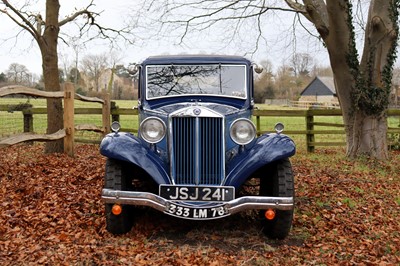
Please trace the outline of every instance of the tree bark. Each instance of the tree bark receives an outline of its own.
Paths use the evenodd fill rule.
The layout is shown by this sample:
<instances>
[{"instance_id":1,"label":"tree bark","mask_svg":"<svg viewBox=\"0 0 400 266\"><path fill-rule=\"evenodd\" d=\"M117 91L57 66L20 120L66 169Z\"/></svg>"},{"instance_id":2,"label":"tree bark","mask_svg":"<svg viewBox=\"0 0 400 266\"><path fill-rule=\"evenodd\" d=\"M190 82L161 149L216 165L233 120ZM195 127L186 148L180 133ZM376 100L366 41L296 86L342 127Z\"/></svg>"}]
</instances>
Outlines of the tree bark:
<instances>
[{"instance_id":1,"label":"tree bark","mask_svg":"<svg viewBox=\"0 0 400 266\"><path fill-rule=\"evenodd\" d=\"M351 158L356 158L360 155L366 155L374 158L383 160L388 158L388 145L386 136L387 132L387 120L385 115L383 114L379 116L373 115L366 115L362 112L358 111L355 115L352 133L352 136L350 136L347 147L347 156Z\"/></svg>"},{"instance_id":2,"label":"tree bark","mask_svg":"<svg viewBox=\"0 0 400 266\"><path fill-rule=\"evenodd\" d=\"M396 0L372 0L370 6L365 35L364 49L359 69L358 78L362 82L358 82L356 90L359 100L357 103L359 108L355 115L355 126L353 136L353 145L348 148L348 156L355 157L359 154L366 154L375 158L382 159L388 159L387 138L387 121L385 113L388 106L391 88L391 83L392 75L391 71L392 65L391 59L394 55L398 31L394 24L397 19L393 20L393 18Z\"/></svg>"},{"instance_id":3,"label":"tree bark","mask_svg":"<svg viewBox=\"0 0 400 266\"><path fill-rule=\"evenodd\" d=\"M390 94L391 76L391 69L394 62L398 31L396 24L398 13L392 11L398 8L399 0L371 0L365 35L365 42L361 64L358 59L351 14L351 0L327 0L325 5L320 1L304 0L305 8L308 13L306 17L314 24L321 36L328 50L331 65L334 75L336 91L341 105L346 132L347 148L347 156L354 158L364 155L383 160L388 158L387 135L387 124L386 113ZM328 21L321 19L322 15L328 13Z\"/></svg>"},{"instance_id":4,"label":"tree bark","mask_svg":"<svg viewBox=\"0 0 400 266\"><path fill-rule=\"evenodd\" d=\"M39 37L38 41L42 56L42 65L45 89L47 91L60 91L60 84L58 66L58 58L57 51L59 28L59 23L58 19L60 6L58 0L46 0L46 16L43 35ZM63 122L63 116L62 99L47 99L47 133L50 134L56 132L64 127ZM55 153L64 151L64 147L63 140L59 140L57 141L47 142L45 148L45 153Z\"/></svg>"},{"instance_id":5,"label":"tree bark","mask_svg":"<svg viewBox=\"0 0 400 266\"><path fill-rule=\"evenodd\" d=\"M132 44L132 39L127 37L131 32L131 26L118 30L110 28L105 28L98 24L96 20L100 13L93 12L88 10L95 6L95 1L90 1L85 8L79 10L75 8L75 12L67 16L59 21L60 0L45 0L46 8L45 20L42 19L42 14L28 11L27 8L33 4L28 1L24 4L19 4L19 8L10 3L12 1L0 0L2 7L0 10L0 14L6 16L23 30L27 31L36 41L41 51L42 59L42 66L45 91L61 91L59 70L58 69L58 56L57 51L60 28L68 23L73 22L79 17L85 18L83 24L79 26L79 37L86 36L91 39L88 33L93 29L97 31L98 37L107 39L113 42L120 37ZM47 133L50 134L64 128L63 115L62 100L47 99ZM45 153L64 152L63 141L50 142L46 143ZM16 38L20 35L20 30L16 34Z\"/></svg>"}]
</instances>

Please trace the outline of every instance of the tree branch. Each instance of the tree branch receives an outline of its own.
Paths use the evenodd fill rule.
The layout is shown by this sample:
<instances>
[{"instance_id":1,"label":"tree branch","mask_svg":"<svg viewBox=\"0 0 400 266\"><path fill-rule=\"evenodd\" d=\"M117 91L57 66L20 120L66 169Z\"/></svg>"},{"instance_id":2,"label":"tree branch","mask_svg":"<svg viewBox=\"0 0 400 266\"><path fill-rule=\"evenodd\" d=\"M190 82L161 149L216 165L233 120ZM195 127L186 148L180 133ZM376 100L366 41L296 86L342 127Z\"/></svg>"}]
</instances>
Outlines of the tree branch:
<instances>
[{"instance_id":1,"label":"tree branch","mask_svg":"<svg viewBox=\"0 0 400 266\"><path fill-rule=\"evenodd\" d=\"M305 17L311 21L315 26L320 35L321 35L322 39L326 39L329 33L329 20L326 3L322 0L302 0L305 4L305 8L307 12L308 16Z\"/></svg>"},{"instance_id":2,"label":"tree branch","mask_svg":"<svg viewBox=\"0 0 400 266\"><path fill-rule=\"evenodd\" d=\"M70 22L74 21L77 17L85 15L87 15L89 19L91 16L94 21L94 17L92 15L93 12L89 11L89 8L94 5L92 0L87 7L82 10L79 11L75 13L70 16L68 16L64 19L58 22L60 27ZM98 15L97 12L96 15Z\"/></svg>"},{"instance_id":3,"label":"tree branch","mask_svg":"<svg viewBox=\"0 0 400 266\"><path fill-rule=\"evenodd\" d=\"M298 3L291 0L285 0L286 4L295 11L302 14L304 16L309 20L312 21L311 17L308 14L304 5Z\"/></svg>"},{"instance_id":4,"label":"tree branch","mask_svg":"<svg viewBox=\"0 0 400 266\"><path fill-rule=\"evenodd\" d=\"M277 6L268 6L265 0L257 1L250 1L236 0L231 2L204 0L202 1L188 2L172 5L166 3L161 10L162 14L160 18L162 28L166 25L179 25L176 27L183 27L183 32L180 36L180 44L182 44L185 38L191 30L195 30L202 31L209 28L220 21L227 21L232 20L241 21L250 18L255 18L258 25L260 16L268 11L276 11L299 12L299 10ZM181 19L168 19L168 16L173 15L177 16L178 10L182 10L184 8L191 8L193 12L188 11L186 10L185 14L187 18ZM147 10L154 8L159 12L160 10L153 7L153 1ZM195 15L187 15L187 13Z\"/></svg>"},{"instance_id":5,"label":"tree branch","mask_svg":"<svg viewBox=\"0 0 400 266\"><path fill-rule=\"evenodd\" d=\"M92 27L96 28L98 32L96 35L89 38L88 41L92 40L96 38L108 39L110 40L115 39L116 36L122 37L126 41L131 44L135 41L131 38L128 38L126 35L132 34L131 30L129 26L119 29L107 28L100 25L96 22L96 17L100 16L101 12L95 12L88 10L94 5L93 0L87 5L87 7L81 10L76 12L69 16L59 22L59 26L62 27L68 23L73 22L79 17L83 17L88 20L81 26L79 28L80 35L82 36L89 31ZM111 35L114 34L114 36Z\"/></svg>"},{"instance_id":6,"label":"tree branch","mask_svg":"<svg viewBox=\"0 0 400 266\"><path fill-rule=\"evenodd\" d=\"M25 17L23 16L21 11L18 10L13 6L6 0L1 0L5 6L11 10L14 14L20 18L23 23L22 23L19 21L6 10L8 9L0 10L0 12L5 14L15 23L19 26L28 31L36 40L39 38L39 34L32 23Z\"/></svg>"}]
</instances>

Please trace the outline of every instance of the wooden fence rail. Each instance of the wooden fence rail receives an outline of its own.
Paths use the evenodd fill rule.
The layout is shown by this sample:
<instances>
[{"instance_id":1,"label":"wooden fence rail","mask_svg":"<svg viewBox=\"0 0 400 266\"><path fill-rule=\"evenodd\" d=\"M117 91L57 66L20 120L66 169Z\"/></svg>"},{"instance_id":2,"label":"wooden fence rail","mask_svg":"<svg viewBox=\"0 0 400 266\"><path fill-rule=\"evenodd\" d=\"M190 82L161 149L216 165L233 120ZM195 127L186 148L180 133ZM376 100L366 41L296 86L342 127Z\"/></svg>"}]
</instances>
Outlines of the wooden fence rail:
<instances>
[{"instance_id":1,"label":"wooden fence rail","mask_svg":"<svg viewBox=\"0 0 400 266\"><path fill-rule=\"evenodd\" d=\"M307 152L314 152L316 146L345 146L347 142L329 141L322 141L318 142L314 139L316 135L345 135L344 124L323 122L315 122L315 117L342 117L342 113L340 109L310 109L306 110L255 110L252 115L256 117L256 123L257 133L260 135L267 132L261 130L261 117L305 117L305 129L285 130L285 134L290 135L305 135L306 139ZM396 109L386 111L388 117L400 117L400 110ZM400 134L400 119L398 127L389 127L387 134ZM316 129L317 126L340 128L341 129Z\"/></svg>"},{"instance_id":2,"label":"wooden fence rail","mask_svg":"<svg viewBox=\"0 0 400 266\"><path fill-rule=\"evenodd\" d=\"M305 135L306 139L306 146L308 152L315 152L315 146L343 146L347 144L344 142L315 142L315 135L322 134L338 134L343 135L344 133L344 125L342 124L319 122L314 122L315 116L336 116L341 117L342 115L341 110L323 110L309 109L307 110L284 110L282 113L282 110L256 110L252 113L256 118L256 125L257 131L259 135L266 133L266 131L262 131L260 126L261 122L261 117L305 117L305 129L289 130L285 130L285 134L292 135ZM343 129L339 130L317 130L313 127L320 126L339 127Z\"/></svg>"},{"instance_id":3,"label":"wooden fence rail","mask_svg":"<svg viewBox=\"0 0 400 266\"><path fill-rule=\"evenodd\" d=\"M288 135L305 135L307 152L314 152L316 146L343 146L347 144L342 141L316 141L316 135L344 135L344 125L339 123L316 122L314 117L342 117L342 112L338 109L331 109L327 110L323 109L295 110L266 110L256 109L253 113L256 123L257 133L260 135L271 131L262 130L262 117L295 117L304 118L304 128L285 130L284 132ZM110 116L108 116L108 122L104 122L105 117L103 108L75 108L74 114L100 115L103 114L103 125L110 125L110 120L115 121L120 121L121 116L133 116L138 115L138 110L135 108L118 108L113 101L110 104ZM28 132L33 130L33 115L38 114L46 114L47 112L46 108L37 108L29 107L21 110L24 117L24 131ZM89 125L76 125L75 130L85 129L104 133L104 131L96 129ZM400 119L399 121L399 127L392 127L388 128L388 134L400 134ZM400 110L388 110L387 115L390 117L400 117ZM124 128L123 126L122 130L136 133L139 128ZM332 127L338 129L319 129L319 127ZM100 141L78 140L85 142L97 143ZM0 106L0 111L7 110L5 106Z\"/></svg>"},{"instance_id":4,"label":"wooden fence rail","mask_svg":"<svg viewBox=\"0 0 400 266\"><path fill-rule=\"evenodd\" d=\"M285 134L290 135L304 135L306 139L307 152L314 152L316 146L345 146L347 142L327 141L321 141L319 142L315 141L315 136L327 134L332 135L345 135L344 124L321 122L315 122L315 117L325 116L326 117L342 117L342 112L338 109L327 109L291 110L265 110L257 109L253 112L256 122L257 134L259 135L270 132L261 130L261 119L264 117L297 117L304 118L305 124L304 129L289 130L285 130ZM113 101L111 104L111 111L112 121L120 121L120 117L126 115L138 115L138 110L135 108L118 108ZM400 110L394 109L387 112L388 117L400 117ZM399 121L399 126L395 128L388 128L388 134L400 134L400 119ZM137 128L122 128L123 131L137 132ZM339 129L317 129L314 127L333 127ZM79 111L83 113L83 109Z\"/></svg>"},{"instance_id":5,"label":"wooden fence rail","mask_svg":"<svg viewBox=\"0 0 400 266\"><path fill-rule=\"evenodd\" d=\"M110 130L110 99L108 94L104 94L104 99L83 96L75 93L74 87L72 83L64 83L64 91L50 92L46 91L42 91L35 89L17 85L13 85L0 88L0 97L11 95L20 94L37 97L63 99L64 101L63 116L64 124L64 128L52 134L33 134L33 114L47 114L47 108L33 108L28 104L13 106L13 111L18 110L22 111L23 115L24 131L25 134L19 134L8 137L4 139L0 139L0 148L26 141L51 141L60 139L64 139L64 152L73 157L74 155L74 136L75 130L74 118L75 114L74 101L78 100L86 102L96 102L102 104L102 108L95 114L102 114L102 127L97 130L106 135ZM77 125L82 130L93 130L93 126ZM0 111L9 110L11 106L0 106Z\"/></svg>"}]
</instances>

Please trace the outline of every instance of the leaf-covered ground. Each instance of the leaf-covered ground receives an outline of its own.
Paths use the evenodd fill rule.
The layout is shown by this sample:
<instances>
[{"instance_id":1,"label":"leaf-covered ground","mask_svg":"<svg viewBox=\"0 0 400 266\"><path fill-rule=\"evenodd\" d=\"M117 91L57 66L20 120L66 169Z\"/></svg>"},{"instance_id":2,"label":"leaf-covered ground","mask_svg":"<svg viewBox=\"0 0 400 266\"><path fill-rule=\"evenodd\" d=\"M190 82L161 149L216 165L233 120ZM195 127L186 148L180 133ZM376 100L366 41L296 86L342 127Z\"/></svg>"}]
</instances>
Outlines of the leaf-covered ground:
<instances>
[{"instance_id":1,"label":"leaf-covered ground","mask_svg":"<svg viewBox=\"0 0 400 266\"><path fill-rule=\"evenodd\" d=\"M70 158L65 155L43 155L43 145L17 145L0 151L0 265L35 265L39 264L56 265L266 265L312 265L331 264L352 265L356 264L375 265L400 265L400 153L392 152L390 162L380 162L367 160L349 161L344 158L342 150L324 150L311 155L299 154L292 159L296 181L296 209L293 227L289 237L282 241L271 241L264 237L255 215L241 214L224 219L208 222L182 221L145 208L139 213L134 228L126 235L114 236L106 231L100 192L102 187L105 159L99 155L97 146L79 145L76 149L76 158Z\"/></svg>"}]
</instances>

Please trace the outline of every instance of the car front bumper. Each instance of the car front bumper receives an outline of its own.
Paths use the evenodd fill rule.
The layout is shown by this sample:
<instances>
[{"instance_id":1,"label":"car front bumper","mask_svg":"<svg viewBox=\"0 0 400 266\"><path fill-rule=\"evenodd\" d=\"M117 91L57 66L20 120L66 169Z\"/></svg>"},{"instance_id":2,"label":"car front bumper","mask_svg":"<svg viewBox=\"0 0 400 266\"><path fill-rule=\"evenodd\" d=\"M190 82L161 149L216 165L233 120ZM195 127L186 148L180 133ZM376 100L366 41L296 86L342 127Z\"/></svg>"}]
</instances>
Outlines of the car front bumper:
<instances>
[{"instance_id":1,"label":"car front bumper","mask_svg":"<svg viewBox=\"0 0 400 266\"><path fill-rule=\"evenodd\" d=\"M247 210L256 209L293 210L294 206L294 197L274 197L252 196L245 196L230 201L213 203L213 204L219 208L223 208L225 214L211 219L219 218L243 211ZM147 192L125 191L109 189L102 189L102 199L105 203L134 205L139 206L147 206L174 216L177 216L169 212L171 204L177 204L174 202L163 198L155 194ZM193 217L188 217L178 216L181 218L193 219ZM191 205L191 208L202 208ZM188 207L190 205L184 205Z\"/></svg>"}]
</instances>

